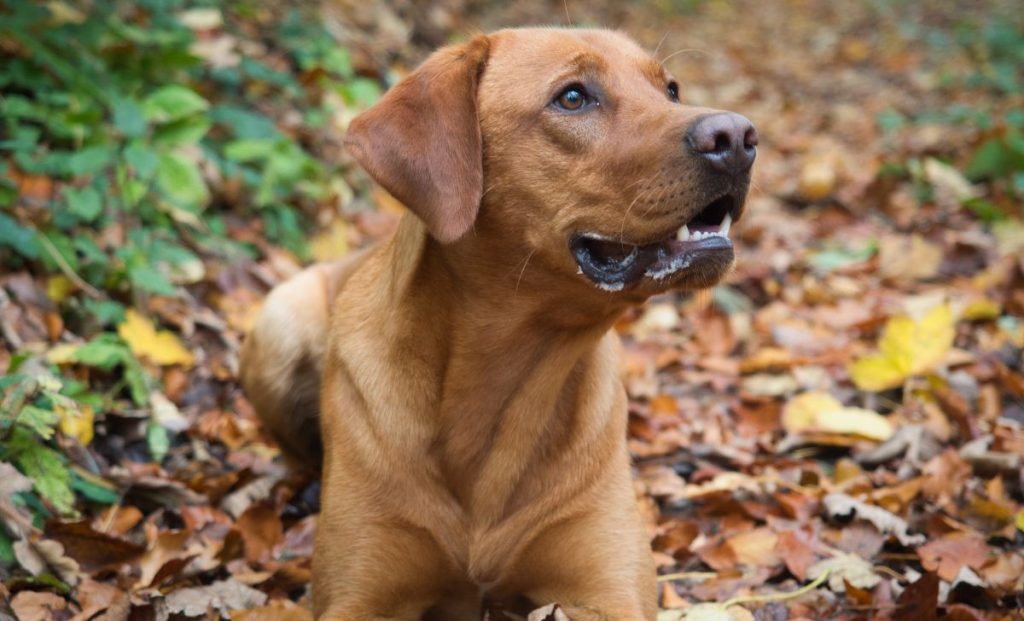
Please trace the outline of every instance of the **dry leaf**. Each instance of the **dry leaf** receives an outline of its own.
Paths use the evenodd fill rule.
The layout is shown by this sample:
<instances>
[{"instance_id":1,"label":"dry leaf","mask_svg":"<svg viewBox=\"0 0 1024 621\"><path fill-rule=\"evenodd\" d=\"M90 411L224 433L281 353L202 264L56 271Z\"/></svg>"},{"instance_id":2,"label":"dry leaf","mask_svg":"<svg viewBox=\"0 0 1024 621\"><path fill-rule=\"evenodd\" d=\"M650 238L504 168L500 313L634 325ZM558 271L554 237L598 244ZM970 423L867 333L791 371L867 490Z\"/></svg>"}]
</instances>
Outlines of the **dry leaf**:
<instances>
[{"instance_id":1,"label":"dry leaf","mask_svg":"<svg viewBox=\"0 0 1024 621\"><path fill-rule=\"evenodd\" d=\"M55 612L67 610L67 601L63 598L50 592L21 591L10 602L11 607L17 616L18 621L52 621L55 617Z\"/></svg>"},{"instance_id":2,"label":"dry leaf","mask_svg":"<svg viewBox=\"0 0 1024 621\"><path fill-rule=\"evenodd\" d=\"M845 592L845 585L848 583L862 589L872 589L882 580L874 571L872 564L857 556L850 554L838 553L834 557L822 560L808 568L807 577L813 579L823 576L826 572L830 572L828 579L829 588L834 592L839 593Z\"/></svg>"},{"instance_id":3,"label":"dry leaf","mask_svg":"<svg viewBox=\"0 0 1024 621\"><path fill-rule=\"evenodd\" d=\"M901 386L908 377L928 371L940 362L951 349L955 333L952 311L948 305L943 304L935 307L918 321L906 316L896 317L888 321L879 344L879 353L859 359L850 366L850 374L855 384L862 390L879 391Z\"/></svg>"},{"instance_id":4,"label":"dry leaf","mask_svg":"<svg viewBox=\"0 0 1024 621\"><path fill-rule=\"evenodd\" d=\"M344 257L349 251L349 226L344 219L336 218L309 242L310 254L318 261L325 262Z\"/></svg>"},{"instance_id":5,"label":"dry leaf","mask_svg":"<svg viewBox=\"0 0 1024 621\"><path fill-rule=\"evenodd\" d=\"M937 573L939 577L948 582L952 582L964 566L974 569L979 569L992 558L991 554L984 538L975 534L959 532L952 532L939 539L932 541L918 548L917 552L921 559L922 565L928 571Z\"/></svg>"},{"instance_id":6,"label":"dry leaf","mask_svg":"<svg viewBox=\"0 0 1024 621\"><path fill-rule=\"evenodd\" d=\"M187 368L193 366L194 360L192 353L185 348L177 336L171 332L164 330L157 331L153 324L150 320L133 309L127 309L124 322L118 326L118 333L127 343L134 354L155 364L162 365L169 365L178 364Z\"/></svg>"},{"instance_id":7,"label":"dry leaf","mask_svg":"<svg viewBox=\"0 0 1024 621\"><path fill-rule=\"evenodd\" d=\"M212 583L208 586L180 589L171 592L165 599L168 611L173 614L181 614L187 617L201 617L214 609L224 615L236 610L250 609L264 604L268 598L264 593L232 579Z\"/></svg>"},{"instance_id":8,"label":"dry leaf","mask_svg":"<svg viewBox=\"0 0 1024 621\"><path fill-rule=\"evenodd\" d=\"M77 522L52 522L47 525L46 532L47 536L63 545L67 555L76 560L84 571L93 571L128 561L141 555L146 550L143 546L94 530L88 519Z\"/></svg>"},{"instance_id":9,"label":"dry leaf","mask_svg":"<svg viewBox=\"0 0 1024 621\"><path fill-rule=\"evenodd\" d=\"M853 407L845 407L836 399L826 392L810 391L799 395L790 400L783 411L782 420L783 426L788 432L796 434L806 432L858 435L872 440L883 441L889 438L895 431L889 420L874 411Z\"/></svg>"},{"instance_id":10,"label":"dry leaf","mask_svg":"<svg viewBox=\"0 0 1024 621\"><path fill-rule=\"evenodd\" d=\"M909 526L906 521L892 513L880 507L869 505L845 494L832 493L825 496L823 502L830 516L848 518L854 513L856 518L871 522L881 533L895 536L904 546L912 546L919 545L925 541L925 537L921 535L913 535L909 533Z\"/></svg>"}]
</instances>

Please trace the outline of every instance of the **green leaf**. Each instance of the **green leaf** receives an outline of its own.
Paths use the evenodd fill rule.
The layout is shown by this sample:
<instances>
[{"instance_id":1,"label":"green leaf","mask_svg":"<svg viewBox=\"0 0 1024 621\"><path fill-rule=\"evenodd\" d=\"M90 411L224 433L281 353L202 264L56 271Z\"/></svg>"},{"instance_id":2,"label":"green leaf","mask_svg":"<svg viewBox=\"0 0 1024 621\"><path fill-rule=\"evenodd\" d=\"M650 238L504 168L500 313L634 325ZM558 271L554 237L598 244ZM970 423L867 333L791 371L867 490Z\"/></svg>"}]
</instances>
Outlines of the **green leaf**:
<instances>
[{"instance_id":1,"label":"green leaf","mask_svg":"<svg viewBox=\"0 0 1024 621\"><path fill-rule=\"evenodd\" d=\"M81 150L71 155L67 163L69 172L74 175L78 176L97 173L110 164L114 158L112 152L108 147L102 146L93 146Z\"/></svg>"},{"instance_id":2,"label":"green leaf","mask_svg":"<svg viewBox=\"0 0 1024 621\"><path fill-rule=\"evenodd\" d=\"M115 127L126 137L132 138L140 136L145 132L147 125L143 111L139 104L130 99L118 99L113 105L113 122Z\"/></svg>"},{"instance_id":3,"label":"green leaf","mask_svg":"<svg viewBox=\"0 0 1024 621\"><path fill-rule=\"evenodd\" d=\"M39 256L39 248L36 238L36 233L20 225L8 215L0 212L0 247L9 247L24 257L32 259Z\"/></svg>"},{"instance_id":4,"label":"green leaf","mask_svg":"<svg viewBox=\"0 0 1024 621\"><path fill-rule=\"evenodd\" d=\"M167 153L160 156L156 180L158 186L170 199L192 206L204 205L209 198L209 193L198 167L196 163L180 153Z\"/></svg>"},{"instance_id":5,"label":"green leaf","mask_svg":"<svg viewBox=\"0 0 1024 621\"><path fill-rule=\"evenodd\" d=\"M228 143L224 148L225 157L232 161L241 162L248 162L267 158L273 154L278 141L274 139L243 139Z\"/></svg>"},{"instance_id":6,"label":"green leaf","mask_svg":"<svg viewBox=\"0 0 1024 621\"><path fill-rule=\"evenodd\" d=\"M133 287L159 295L163 295L172 296L176 294L176 290L173 285L164 274L150 265L144 263L140 263L132 266L129 270L129 279Z\"/></svg>"},{"instance_id":7,"label":"green leaf","mask_svg":"<svg viewBox=\"0 0 1024 621\"><path fill-rule=\"evenodd\" d=\"M141 141L133 141L124 151L123 158L139 177L146 179L150 178L157 169L159 164L159 154L148 145Z\"/></svg>"},{"instance_id":8,"label":"green leaf","mask_svg":"<svg viewBox=\"0 0 1024 621\"><path fill-rule=\"evenodd\" d=\"M155 145L163 147L175 147L196 144L203 138L212 126L212 122L204 116L191 116L161 126L154 132L153 141Z\"/></svg>"},{"instance_id":9,"label":"green leaf","mask_svg":"<svg viewBox=\"0 0 1024 621\"><path fill-rule=\"evenodd\" d=\"M105 504L112 504L116 503L121 499L115 486L97 477L89 476L84 476L72 470L70 484L72 489L78 492L83 496L88 499L95 502Z\"/></svg>"},{"instance_id":10,"label":"green leaf","mask_svg":"<svg viewBox=\"0 0 1024 621\"><path fill-rule=\"evenodd\" d=\"M170 441L168 433L166 429L154 421L150 421L147 427L146 434L147 444L150 452L155 462L160 463L168 453L170 446Z\"/></svg>"},{"instance_id":11,"label":"green leaf","mask_svg":"<svg viewBox=\"0 0 1024 621\"><path fill-rule=\"evenodd\" d=\"M17 418L17 422L30 430L45 441L53 437L54 429L60 418L55 412L32 405L24 405L21 410Z\"/></svg>"},{"instance_id":12,"label":"green leaf","mask_svg":"<svg viewBox=\"0 0 1024 621\"><path fill-rule=\"evenodd\" d=\"M144 100L142 107L146 120L158 123L164 123L180 119L209 108L209 103L202 97L193 91L183 86L177 85L170 85L157 90Z\"/></svg>"},{"instance_id":13,"label":"green leaf","mask_svg":"<svg viewBox=\"0 0 1024 621\"><path fill-rule=\"evenodd\" d=\"M107 370L111 369L131 358L131 354L127 347L112 335L108 334L102 334L75 350L74 359L82 364Z\"/></svg>"},{"instance_id":14,"label":"green leaf","mask_svg":"<svg viewBox=\"0 0 1024 621\"><path fill-rule=\"evenodd\" d=\"M11 568L16 563L16 557L13 548L13 542L7 534L6 529L0 527L0 567L7 569Z\"/></svg>"},{"instance_id":15,"label":"green leaf","mask_svg":"<svg viewBox=\"0 0 1024 621\"><path fill-rule=\"evenodd\" d=\"M84 222L92 222L99 216L102 211L102 200L98 191L93 186L88 186L78 189L66 186L64 190L64 196L70 212Z\"/></svg>"},{"instance_id":16,"label":"green leaf","mask_svg":"<svg viewBox=\"0 0 1024 621\"><path fill-rule=\"evenodd\" d=\"M999 138L991 138L982 144L973 154L965 172L966 176L974 181L982 178L1003 176L1008 172L1010 157L1008 150Z\"/></svg>"},{"instance_id":17,"label":"green leaf","mask_svg":"<svg viewBox=\"0 0 1024 621\"><path fill-rule=\"evenodd\" d=\"M61 513L71 513L74 505L74 495L70 486L70 474L60 454L54 450L32 438L29 434L16 432L11 442L12 447L16 454L15 461L21 470L33 483L35 490Z\"/></svg>"},{"instance_id":18,"label":"green leaf","mask_svg":"<svg viewBox=\"0 0 1024 621\"><path fill-rule=\"evenodd\" d=\"M147 376L142 366L134 358L126 363L124 371L124 376L127 383L132 400L138 406L144 406L148 402L150 390L148 384Z\"/></svg>"},{"instance_id":19,"label":"green leaf","mask_svg":"<svg viewBox=\"0 0 1024 621\"><path fill-rule=\"evenodd\" d=\"M101 326L116 325L123 321L125 316L125 311L124 306L117 302L106 300L97 300L87 299L84 303L85 308L96 320Z\"/></svg>"}]
</instances>

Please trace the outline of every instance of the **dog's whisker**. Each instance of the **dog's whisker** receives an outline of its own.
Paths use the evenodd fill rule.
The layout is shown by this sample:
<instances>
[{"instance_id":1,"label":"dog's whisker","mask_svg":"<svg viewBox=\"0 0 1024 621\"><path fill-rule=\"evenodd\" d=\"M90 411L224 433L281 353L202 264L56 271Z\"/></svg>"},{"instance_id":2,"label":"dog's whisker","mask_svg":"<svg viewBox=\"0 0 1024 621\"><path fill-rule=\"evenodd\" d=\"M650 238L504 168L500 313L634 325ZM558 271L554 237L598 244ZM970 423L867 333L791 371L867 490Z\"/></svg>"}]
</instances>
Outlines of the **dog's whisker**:
<instances>
[{"instance_id":1,"label":"dog's whisker","mask_svg":"<svg viewBox=\"0 0 1024 621\"><path fill-rule=\"evenodd\" d=\"M670 54L659 61L659 65L663 66L668 60L680 54L687 53L695 53L704 54L710 57L713 54L709 51L697 48L685 48L676 51Z\"/></svg>"},{"instance_id":2,"label":"dog's whisker","mask_svg":"<svg viewBox=\"0 0 1024 621\"><path fill-rule=\"evenodd\" d=\"M536 251L535 247L527 256L520 271L516 284L514 292L514 297L517 296L520 284L524 275L529 262L532 257Z\"/></svg>"},{"instance_id":3,"label":"dog's whisker","mask_svg":"<svg viewBox=\"0 0 1024 621\"><path fill-rule=\"evenodd\" d=\"M569 12L568 0L563 0L563 5L567 22L570 27L574 25Z\"/></svg>"},{"instance_id":4,"label":"dog's whisker","mask_svg":"<svg viewBox=\"0 0 1024 621\"><path fill-rule=\"evenodd\" d=\"M637 193L633 200L627 207L621 220L619 236L620 244L624 244L624 231L625 223L633 206L640 200L648 194L650 193L650 188L646 188ZM652 176L640 180L638 183L642 183L648 181L654 177ZM632 184L626 187L630 187L636 184Z\"/></svg>"},{"instance_id":5,"label":"dog's whisker","mask_svg":"<svg viewBox=\"0 0 1024 621\"><path fill-rule=\"evenodd\" d=\"M671 31L666 31L664 35L661 38L659 42L654 50L651 55L656 57L661 47L664 43Z\"/></svg>"}]
</instances>

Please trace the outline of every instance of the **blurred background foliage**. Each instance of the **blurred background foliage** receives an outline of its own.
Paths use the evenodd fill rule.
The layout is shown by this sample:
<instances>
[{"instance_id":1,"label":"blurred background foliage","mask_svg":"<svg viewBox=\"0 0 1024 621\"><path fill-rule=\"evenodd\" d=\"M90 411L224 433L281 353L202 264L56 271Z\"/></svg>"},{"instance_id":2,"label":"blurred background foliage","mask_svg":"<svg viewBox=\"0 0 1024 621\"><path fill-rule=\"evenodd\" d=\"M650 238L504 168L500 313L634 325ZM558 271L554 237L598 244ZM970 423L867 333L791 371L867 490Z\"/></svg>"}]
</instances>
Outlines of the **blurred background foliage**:
<instances>
[{"instance_id":1,"label":"blurred background foliage","mask_svg":"<svg viewBox=\"0 0 1024 621\"><path fill-rule=\"evenodd\" d=\"M346 123L434 47L474 31L509 24L573 22L577 25L620 25L653 49L668 22L683 30L692 16L719 27L693 56L680 36L661 52L683 79L685 100L744 111L764 130L758 194L802 215L839 206L857 220L880 219L896 231L915 234L927 224L980 226L1000 239L1019 238L1024 190L1024 14L1019 3L871 2L847 3L777 2L748 19L741 4L708 0L588 3L564 2L497 3L485 0L293 2L150 0L0 0L0 309L5 345L0 360L0 461L12 463L32 486L12 488L11 500L39 528L51 517L89 514L124 500L130 481L112 467L122 460L184 469L197 452L194 437L217 438L209 452L222 458L233 447L221 428L196 432L195 414L212 406L238 414L237 346L266 286L308 260L329 258L386 234L400 208L370 186L341 149ZM879 259L881 240L812 239L799 259L821 276ZM724 306L741 294L760 304L780 291L769 279L723 291L715 299ZM818 29L814 19L833 19L856 6L849 32ZM0 527L0 567L17 567L11 534ZM787 20L804 24L790 57ZM720 60L716 54L744 58L742 71ZM256 439L258 432L232 422L241 438ZM743 32L757 30L748 39L763 49L743 49ZM759 83L785 85L768 97Z\"/></svg>"}]
</instances>

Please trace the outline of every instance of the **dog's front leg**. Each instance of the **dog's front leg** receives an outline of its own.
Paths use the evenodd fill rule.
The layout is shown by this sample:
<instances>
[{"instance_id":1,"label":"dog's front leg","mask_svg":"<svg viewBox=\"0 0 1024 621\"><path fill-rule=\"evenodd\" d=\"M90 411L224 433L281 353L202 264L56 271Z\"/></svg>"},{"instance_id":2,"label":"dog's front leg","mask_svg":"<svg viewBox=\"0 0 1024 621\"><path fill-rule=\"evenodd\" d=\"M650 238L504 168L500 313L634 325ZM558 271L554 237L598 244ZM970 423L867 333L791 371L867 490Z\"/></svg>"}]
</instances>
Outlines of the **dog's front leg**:
<instances>
[{"instance_id":1,"label":"dog's front leg","mask_svg":"<svg viewBox=\"0 0 1024 621\"><path fill-rule=\"evenodd\" d=\"M516 590L538 606L557 603L572 621L655 621L657 610L657 597L655 573L649 542L634 508L633 492L624 485L621 490L611 490L594 509L581 516L560 521L545 529L526 549L517 564L513 583L517 583Z\"/></svg>"},{"instance_id":2,"label":"dog's front leg","mask_svg":"<svg viewBox=\"0 0 1024 621\"><path fill-rule=\"evenodd\" d=\"M437 604L443 593L444 586L453 579L450 564L432 538L424 532L365 505L367 499L325 490L323 510L319 519L313 563L313 590L314 606L317 621L420 621L428 610Z\"/></svg>"}]
</instances>

